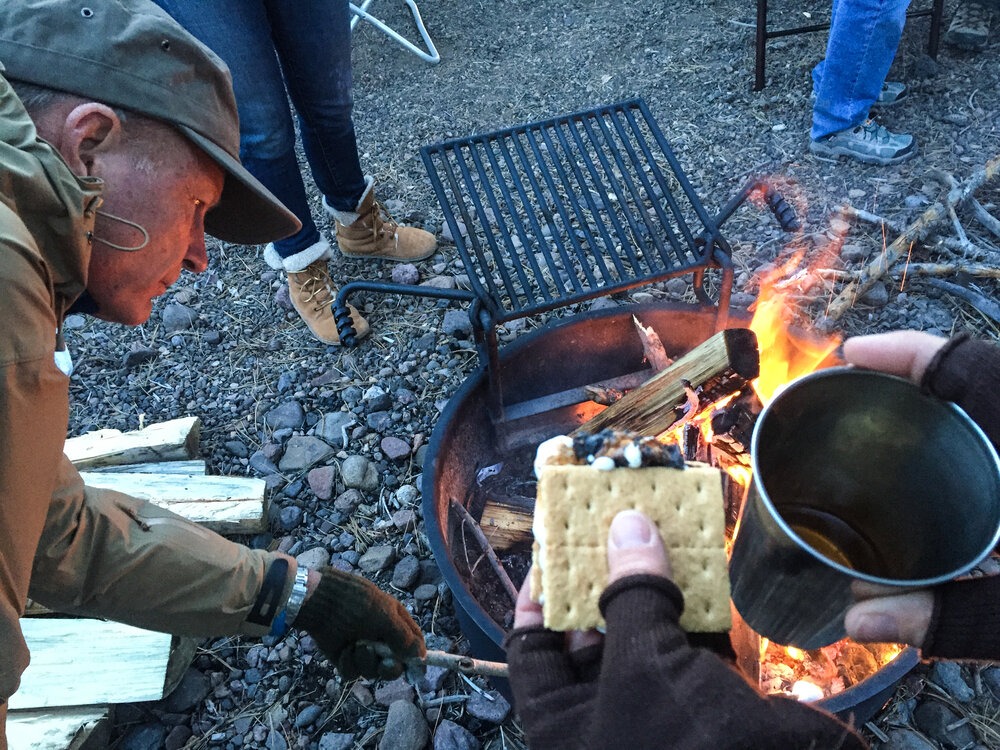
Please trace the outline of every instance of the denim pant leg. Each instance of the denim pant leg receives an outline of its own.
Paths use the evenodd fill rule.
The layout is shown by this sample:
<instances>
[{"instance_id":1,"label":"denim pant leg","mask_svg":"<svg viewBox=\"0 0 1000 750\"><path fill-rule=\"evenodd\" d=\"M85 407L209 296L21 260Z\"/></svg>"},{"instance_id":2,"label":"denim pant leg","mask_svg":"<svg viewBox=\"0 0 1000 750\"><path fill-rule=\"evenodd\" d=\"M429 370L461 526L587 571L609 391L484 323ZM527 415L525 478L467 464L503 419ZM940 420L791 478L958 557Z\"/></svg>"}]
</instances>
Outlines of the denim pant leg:
<instances>
[{"instance_id":1,"label":"denim pant leg","mask_svg":"<svg viewBox=\"0 0 1000 750\"><path fill-rule=\"evenodd\" d=\"M295 130L281 69L275 52L270 22L264 0L154 0L192 34L216 52L230 66L240 122L241 138L241 160L248 170L300 219L303 226L299 232L273 244L280 256L289 257L315 244L321 237L311 215L302 175L295 151Z\"/></svg>"},{"instance_id":2,"label":"denim pant leg","mask_svg":"<svg viewBox=\"0 0 1000 750\"><path fill-rule=\"evenodd\" d=\"M867 118L871 107L877 99L896 53L906 18L906 11L910 0L834 0L833 14L825 59L815 67L812 74L816 99L813 109L813 121L810 135L814 140L860 124Z\"/></svg>"},{"instance_id":3,"label":"denim pant leg","mask_svg":"<svg viewBox=\"0 0 1000 750\"><path fill-rule=\"evenodd\" d=\"M342 211L354 211L366 187L359 159L352 114L353 109L350 14L347 0L266 0L274 42L293 104L298 117L305 155L315 182L331 207Z\"/></svg>"}]
</instances>

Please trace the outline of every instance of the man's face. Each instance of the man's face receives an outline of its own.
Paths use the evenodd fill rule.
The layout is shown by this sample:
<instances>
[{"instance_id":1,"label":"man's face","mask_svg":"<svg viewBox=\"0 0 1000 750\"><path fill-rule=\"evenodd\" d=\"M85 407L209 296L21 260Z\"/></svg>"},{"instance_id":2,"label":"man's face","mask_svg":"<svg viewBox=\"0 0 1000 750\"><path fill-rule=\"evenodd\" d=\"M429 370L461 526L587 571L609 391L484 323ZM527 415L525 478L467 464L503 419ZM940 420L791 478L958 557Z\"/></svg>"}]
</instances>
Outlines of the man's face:
<instances>
[{"instance_id":1,"label":"man's face","mask_svg":"<svg viewBox=\"0 0 1000 750\"><path fill-rule=\"evenodd\" d=\"M141 324L150 317L153 299L163 294L180 276L182 267L199 274L207 267L204 222L205 213L219 201L224 181L224 170L174 128L164 126L155 128L155 139L146 130L113 154L103 156L99 176L106 181L105 201L96 220L87 288L97 307L96 315L102 319L133 325ZM134 247L142 243L142 233L122 222L107 218L107 213L142 226L148 233L150 242L141 250L126 252L109 247L103 240L125 247Z\"/></svg>"}]
</instances>

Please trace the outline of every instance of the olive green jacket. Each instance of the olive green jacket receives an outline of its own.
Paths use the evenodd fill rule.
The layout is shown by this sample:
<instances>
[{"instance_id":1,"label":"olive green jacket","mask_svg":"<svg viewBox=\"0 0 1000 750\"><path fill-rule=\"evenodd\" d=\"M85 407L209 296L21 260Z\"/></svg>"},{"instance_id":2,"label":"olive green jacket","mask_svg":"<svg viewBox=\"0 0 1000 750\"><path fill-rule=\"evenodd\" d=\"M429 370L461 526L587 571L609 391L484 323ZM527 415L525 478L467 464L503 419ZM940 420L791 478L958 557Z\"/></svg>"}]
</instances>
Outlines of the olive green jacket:
<instances>
[{"instance_id":1,"label":"olive green jacket","mask_svg":"<svg viewBox=\"0 0 1000 750\"><path fill-rule=\"evenodd\" d=\"M6 699L14 693L29 656L18 624L28 597L56 611L101 617L179 635L206 636L240 633L260 634L266 629L243 623L274 554L246 548L164 510L119 493L88 488L63 453L68 421L68 378L54 363L57 329L70 306L84 292L90 252L89 234L102 199L102 180L76 177L55 149L38 137L32 122L7 81L0 75L0 448L0 750L4 747L2 723Z\"/></svg>"}]
</instances>

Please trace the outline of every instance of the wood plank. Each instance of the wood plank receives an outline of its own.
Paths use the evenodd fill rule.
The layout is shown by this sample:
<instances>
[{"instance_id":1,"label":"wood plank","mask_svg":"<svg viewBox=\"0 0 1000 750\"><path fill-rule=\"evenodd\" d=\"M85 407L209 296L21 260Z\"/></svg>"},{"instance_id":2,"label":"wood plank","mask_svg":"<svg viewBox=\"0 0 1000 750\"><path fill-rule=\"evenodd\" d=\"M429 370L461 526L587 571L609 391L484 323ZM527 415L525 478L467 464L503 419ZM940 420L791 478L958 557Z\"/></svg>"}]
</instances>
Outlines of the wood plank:
<instances>
[{"instance_id":1,"label":"wood plank","mask_svg":"<svg viewBox=\"0 0 1000 750\"><path fill-rule=\"evenodd\" d=\"M84 706L70 708L11 711L8 715L6 729L9 750L83 750L87 748L106 748L110 737L110 709L105 706Z\"/></svg>"},{"instance_id":2,"label":"wood plank","mask_svg":"<svg viewBox=\"0 0 1000 750\"><path fill-rule=\"evenodd\" d=\"M265 481L258 478L187 474L139 474L83 471L81 475L86 485L118 491L150 502L221 533L256 533L263 530L266 524Z\"/></svg>"},{"instance_id":3,"label":"wood plank","mask_svg":"<svg viewBox=\"0 0 1000 750\"><path fill-rule=\"evenodd\" d=\"M207 465L205 461L200 459L193 459L189 460L178 460L129 464L122 464L88 468L87 471L101 473L139 473L172 474L205 475L207 471Z\"/></svg>"},{"instance_id":4,"label":"wood plank","mask_svg":"<svg viewBox=\"0 0 1000 750\"><path fill-rule=\"evenodd\" d=\"M136 702L157 700L163 697L171 648L172 636L117 623L83 618L33 617L20 619L20 624L31 653L31 662L23 675L20 688L8 701L10 710L63 706L91 706L95 704Z\"/></svg>"},{"instance_id":5,"label":"wood plank","mask_svg":"<svg viewBox=\"0 0 1000 750\"><path fill-rule=\"evenodd\" d=\"M141 430L122 432L118 430L100 430L77 437L65 440L64 452L79 469L108 465L196 458L199 452L201 419L197 417L185 417L147 426Z\"/></svg>"}]
</instances>

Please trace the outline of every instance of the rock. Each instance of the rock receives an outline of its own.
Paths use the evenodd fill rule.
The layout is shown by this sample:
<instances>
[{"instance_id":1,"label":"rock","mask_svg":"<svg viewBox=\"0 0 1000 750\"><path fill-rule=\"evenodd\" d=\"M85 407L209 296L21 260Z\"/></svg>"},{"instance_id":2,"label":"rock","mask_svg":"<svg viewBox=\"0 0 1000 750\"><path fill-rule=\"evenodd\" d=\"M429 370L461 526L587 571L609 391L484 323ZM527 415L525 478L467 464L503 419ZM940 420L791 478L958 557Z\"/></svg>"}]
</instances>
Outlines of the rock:
<instances>
[{"instance_id":1,"label":"rock","mask_svg":"<svg viewBox=\"0 0 1000 750\"><path fill-rule=\"evenodd\" d=\"M242 442L238 440L230 440L225 442L224 446L230 454L239 458L247 458L250 456L250 452L247 446Z\"/></svg>"},{"instance_id":2,"label":"rock","mask_svg":"<svg viewBox=\"0 0 1000 750\"><path fill-rule=\"evenodd\" d=\"M914 731L907 729L895 729L888 732L888 741L880 746L880 750L938 750L938 747L920 734Z\"/></svg>"},{"instance_id":3,"label":"rock","mask_svg":"<svg viewBox=\"0 0 1000 750\"><path fill-rule=\"evenodd\" d=\"M430 584L420 584L413 592L415 599L420 603L428 603L434 600L437 595L437 586Z\"/></svg>"},{"instance_id":4,"label":"rock","mask_svg":"<svg viewBox=\"0 0 1000 750\"><path fill-rule=\"evenodd\" d=\"M158 703L161 709L169 713L185 713L190 711L205 699L211 689L209 678L197 669L189 668L185 672L180 681L172 692Z\"/></svg>"},{"instance_id":5,"label":"rock","mask_svg":"<svg viewBox=\"0 0 1000 750\"><path fill-rule=\"evenodd\" d=\"M294 436L289 439L284 452L278 464L279 469L283 472L293 472L303 470L323 461L332 456L334 452L333 448L319 438L308 436Z\"/></svg>"},{"instance_id":6,"label":"rock","mask_svg":"<svg viewBox=\"0 0 1000 750\"><path fill-rule=\"evenodd\" d=\"M341 513L349 514L353 513L358 506L364 499L361 493L356 489L352 489L347 490L339 495L334 502L334 508Z\"/></svg>"},{"instance_id":7,"label":"rock","mask_svg":"<svg viewBox=\"0 0 1000 750\"><path fill-rule=\"evenodd\" d=\"M383 735L378 745L378 750L423 750L430 737L430 731L422 712L414 704L407 701L400 700L390 704Z\"/></svg>"},{"instance_id":8,"label":"rock","mask_svg":"<svg viewBox=\"0 0 1000 750\"><path fill-rule=\"evenodd\" d=\"M391 278L394 283L408 285L414 285L418 283L420 278L419 272L416 266L412 264L405 263L396 265L392 270L391 274Z\"/></svg>"},{"instance_id":9,"label":"rock","mask_svg":"<svg viewBox=\"0 0 1000 750\"><path fill-rule=\"evenodd\" d=\"M250 457L249 462L250 467L254 469L263 476L279 474L279 469L263 450L258 450Z\"/></svg>"},{"instance_id":10,"label":"rock","mask_svg":"<svg viewBox=\"0 0 1000 750\"><path fill-rule=\"evenodd\" d=\"M161 750L168 730L165 726L159 723L145 723L128 729L118 747L122 750Z\"/></svg>"},{"instance_id":11,"label":"rock","mask_svg":"<svg viewBox=\"0 0 1000 750\"><path fill-rule=\"evenodd\" d=\"M431 665L426 667L425 674L418 680L418 688L421 693L435 693L443 688L445 681L450 673L450 670L444 667Z\"/></svg>"},{"instance_id":12,"label":"rock","mask_svg":"<svg viewBox=\"0 0 1000 750\"><path fill-rule=\"evenodd\" d=\"M320 568L329 564L330 560L330 554L323 546L318 546L305 551L296 556L297 563L304 567L315 570Z\"/></svg>"},{"instance_id":13,"label":"rock","mask_svg":"<svg viewBox=\"0 0 1000 750\"><path fill-rule=\"evenodd\" d=\"M877 282L858 299L863 304L878 308L884 307L888 303L889 297L889 293L888 288L885 283Z\"/></svg>"},{"instance_id":14,"label":"rock","mask_svg":"<svg viewBox=\"0 0 1000 750\"><path fill-rule=\"evenodd\" d=\"M136 347L131 350L124 356L122 364L124 369L130 370L143 364L155 360L159 354L157 350L146 347Z\"/></svg>"},{"instance_id":15,"label":"rock","mask_svg":"<svg viewBox=\"0 0 1000 750\"><path fill-rule=\"evenodd\" d=\"M197 313L192 309L184 305L176 303L172 303L167 305L162 314L162 320L164 332L168 335L187 330L192 328L197 318Z\"/></svg>"},{"instance_id":16,"label":"rock","mask_svg":"<svg viewBox=\"0 0 1000 750\"><path fill-rule=\"evenodd\" d=\"M318 744L318 750L352 750L355 746L355 735L351 733L324 733L321 737Z\"/></svg>"},{"instance_id":17,"label":"rock","mask_svg":"<svg viewBox=\"0 0 1000 750\"><path fill-rule=\"evenodd\" d=\"M411 452L410 445L406 441L394 436L385 436L380 443L380 447L384 455L390 460L396 461L407 458Z\"/></svg>"},{"instance_id":18,"label":"rock","mask_svg":"<svg viewBox=\"0 0 1000 750\"><path fill-rule=\"evenodd\" d=\"M414 530L418 524L419 519L416 512L409 508L404 508L393 513L392 518L392 522L395 527L401 531Z\"/></svg>"},{"instance_id":19,"label":"rock","mask_svg":"<svg viewBox=\"0 0 1000 750\"><path fill-rule=\"evenodd\" d=\"M324 466L311 469L307 475L307 481L311 490L321 500L329 500L333 493L336 476L336 469L332 466Z\"/></svg>"},{"instance_id":20,"label":"rock","mask_svg":"<svg viewBox=\"0 0 1000 750\"><path fill-rule=\"evenodd\" d=\"M372 386L364 392L363 399L367 408L371 411L384 411L392 408L392 398L385 390L378 386Z\"/></svg>"},{"instance_id":21,"label":"rock","mask_svg":"<svg viewBox=\"0 0 1000 750\"><path fill-rule=\"evenodd\" d=\"M180 750L186 745L188 740L192 737L193 733L190 727L185 725L179 725L173 727L169 732L164 740L163 750Z\"/></svg>"},{"instance_id":22,"label":"rock","mask_svg":"<svg viewBox=\"0 0 1000 750\"><path fill-rule=\"evenodd\" d=\"M408 683L404 676L378 686L375 691L375 701L379 704L387 707L398 700L413 702L416 696L416 692L413 686Z\"/></svg>"},{"instance_id":23,"label":"rock","mask_svg":"<svg viewBox=\"0 0 1000 750\"><path fill-rule=\"evenodd\" d=\"M416 584L420 575L420 567L418 559L412 555L408 555L398 562L394 569L392 577L392 586L403 591L410 591Z\"/></svg>"},{"instance_id":24,"label":"rock","mask_svg":"<svg viewBox=\"0 0 1000 750\"><path fill-rule=\"evenodd\" d=\"M467 339L472 333L472 324L468 312L461 310L452 310L446 311L442 325L442 331L447 335L460 339Z\"/></svg>"},{"instance_id":25,"label":"rock","mask_svg":"<svg viewBox=\"0 0 1000 750\"><path fill-rule=\"evenodd\" d=\"M951 661L935 661L931 669L929 679L944 689L951 697L962 703L969 703L975 696L975 692L963 678L961 664Z\"/></svg>"},{"instance_id":26,"label":"rock","mask_svg":"<svg viewBox=\"0 0 1000 750\"><path fill-rule=\"evenodd\" d=\"M988 666L980 672L984 684L993 694L998 699L1000 699L1000 667L996 666Z\"/></svg>"},{"instance_id":27,"label":"rock","mask_svg":"<svg viewBox=\"0 0 1000 750\"><path fill-rule=\"evenodd\" d=\"M948 748L962 748L974 742L975 738L971 728L967 723L954 726L962 716L936 701L927 700L917 706L914 712L914 721L918 729L931 739L936 741Z\"/></svg>"},{"instance_id":28,"label":"rock","mask_svg":"<svg viewBox=\"0 0 1000 750\"><path fill-rule=\"evenodd\" d=\"M351 455L341 463L341 477L346 487L369 491L373 491L378 488L379 478L377 469L366 457L358 455Z\"/></svg>"},{"instance_id":29,"label":"rock","mask_svg":"<svg viewBox=\"0 0 1000 750\"><path fill-rule=\"evenodd\" d=\"M358 565L362 570L368 573L373 573L382 571L389 567L395 559L395 549L390 545L378 545L369 548L360 559Z\"/></svg>"},{"instance_id":30,"label":"rock","mask_svg":"<svg viewBox=\"0 0 1000 750\"><path fill-rule=\"evenodd\" d=\"M400 507L415 505L418 502L419 492L415 486L408 484L402 484L396 491L396 499Z\"/></svg>"},{"instance_id":31,"label":"rock","mask_svg":"<svg viewBox=\"0 0 1000 750\"><path fill-rule=\"evenodd\" d=\"M343 448L347 446L347 430L357 422L354 415L348 412L339 411L325 414L319 420L315 428L315 434L335 448Z\"/></svg>"},{"instance_id":32,"label":"rock","mask_svg":"<svg viewBox=\"0 0 1000 750\"><path fill-rule=\"evenodd\" d=\"M448 222L442 224L440 232L441 239L450 242L454 242L454 237L450 226ZM460 221L456 221L457 228L460 236L467 237L468 235L468 230L464 223Z\"/></svg>"},{"instance_id":33,"label":"rock","mask_svg":"<svg viewBox=\"0 0 1000 750\"><path fill-rule=\"evenodd\" d=\"M303 514L302 509L294 505L281 507L277 515L277 524L280 530L284 532L292 530L301 524Z\"/></svg>"},{"instance_id":34,"label":"rock","mask_svg":"<svg viewBox=\"0 0 1000 750\"><path fill-rule=\"evenodd\" d=\"M472 733L460 725L444 718L439 724L433 738L433 750L480 750L481 744Z\"/></svg>"},{"instance_id":35,"label":"rock","mask_svg":"<svg viewBox=\"0 0 1000 750\"><path fill-rule=\"evenodd\" d=\"M316 722L321 716L324 710L321 706L314 704L309 704L300 711L296 717L294 723L295 727L301 729L309 726Z\"/></svg>"},{"instance_id":36,"label":"rock","mask_svg":"<svg viewBox=\"0 0 1000 750\"><path fill-rule=\"evenodd\" d=\"M269 427L275 430L284 428L297 429L301 427L305 421L305 412L301 404L297 400L292 400L279 405L264 414L263 421Z\"/></svg>"},{"instance_id":37,"label":"rock","mask_svg":"<svg viewBox=\"0 0 1000 750\"><path fill-rule=\"evenodd\" d=\"M484 694L475 691L466 703L466 710L469 714L482 721L494 724L502 724L509 714L512 706L498 691L492 690Z\"/></svg>"}]
</instances>

